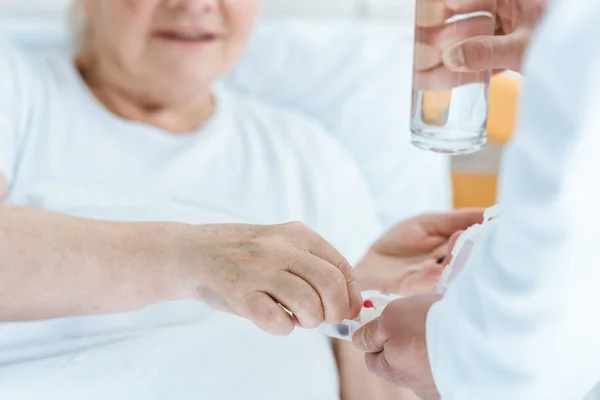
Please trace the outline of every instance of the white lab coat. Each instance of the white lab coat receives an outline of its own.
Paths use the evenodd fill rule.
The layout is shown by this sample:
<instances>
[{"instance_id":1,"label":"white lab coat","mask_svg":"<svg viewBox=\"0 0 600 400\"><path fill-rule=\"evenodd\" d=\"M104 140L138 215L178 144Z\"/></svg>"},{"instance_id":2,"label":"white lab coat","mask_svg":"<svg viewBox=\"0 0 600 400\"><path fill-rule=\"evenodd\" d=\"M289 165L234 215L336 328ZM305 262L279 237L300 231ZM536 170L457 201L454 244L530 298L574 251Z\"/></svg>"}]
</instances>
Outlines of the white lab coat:
<instances>
[{"instance_id":1,"label":"white lab coat","mask_svg":"<svg viewBox=\"0 0 600 400\"><path fill-rule=\"evenodd\" d=\"M507 151L503 162L500 189L500 217L484 234L462 273L449 289L444 299L430 310L427 322L428 349L434 377L443 400L582 400L600 379L600 223L600 0L557 0L552 2L529 55L520 125L517 136Z\"/></svg>"}]
</instances>

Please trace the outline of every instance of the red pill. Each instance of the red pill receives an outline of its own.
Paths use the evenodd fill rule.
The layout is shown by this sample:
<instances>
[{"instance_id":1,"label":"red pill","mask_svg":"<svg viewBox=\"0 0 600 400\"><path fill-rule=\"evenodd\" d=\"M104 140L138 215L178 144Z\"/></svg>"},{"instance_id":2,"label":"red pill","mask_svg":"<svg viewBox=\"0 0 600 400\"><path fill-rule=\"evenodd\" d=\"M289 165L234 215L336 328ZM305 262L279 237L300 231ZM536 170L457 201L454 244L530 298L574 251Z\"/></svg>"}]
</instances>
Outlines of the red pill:
<instances>
[{"instance_id":1,"label":"red pill","mask_svg":"<svg viewBox=\"0 0 600 400\"><path fill-rule=\"evenodd\" d=\"M365 300L363 304L363 307L366 308L370 308L374 309L375 307L372 301L370 300Z\"/></svg>"}]
</instances>

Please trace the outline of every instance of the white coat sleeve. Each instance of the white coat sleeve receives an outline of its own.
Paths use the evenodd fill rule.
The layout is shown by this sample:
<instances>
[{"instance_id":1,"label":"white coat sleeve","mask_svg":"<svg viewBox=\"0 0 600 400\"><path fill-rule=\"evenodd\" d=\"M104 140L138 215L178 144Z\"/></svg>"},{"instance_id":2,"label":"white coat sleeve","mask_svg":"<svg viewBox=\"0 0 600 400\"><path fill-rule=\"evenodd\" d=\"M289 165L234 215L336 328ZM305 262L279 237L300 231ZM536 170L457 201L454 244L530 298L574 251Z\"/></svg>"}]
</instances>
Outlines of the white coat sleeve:
<instances>
[{"instance_id":1,"label":"white coat sleeve","mask_svg":"<svg viewBox=\"0 0 600 400\"><path fill-rule=\"evenodd\" d=\"M600 321L597 310L600 303L600 71L600 3L596 0L558 0L553 2L529 55L520 126L516 137L504 156L500 189L500 218L486 229L465 268L450 288L442 301L432 307L427 318L427 343L433 375L443 400L553 400L582 399L600 378Z\"/></svg>"}]
</instances>

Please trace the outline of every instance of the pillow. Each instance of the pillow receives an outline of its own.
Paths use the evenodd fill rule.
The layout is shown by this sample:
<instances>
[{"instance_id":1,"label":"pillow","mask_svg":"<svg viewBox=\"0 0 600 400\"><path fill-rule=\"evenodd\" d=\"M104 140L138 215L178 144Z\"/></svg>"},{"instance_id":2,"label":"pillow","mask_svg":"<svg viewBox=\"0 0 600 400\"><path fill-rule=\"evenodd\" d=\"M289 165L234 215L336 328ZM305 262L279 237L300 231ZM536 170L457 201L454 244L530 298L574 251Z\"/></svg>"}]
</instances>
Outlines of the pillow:
<instances>
[{"instance_id":1,"label":"pillow","mask_svg":"<svg viewBox=\"0 0 600 400\"><path fill-rule=\"evenodd\" d=\"M71 41L66 21L60 21L41 19L0 19L0 38L8 38L15 41L33 51L49 49L64 51L71 51Z\"/></svg>"},{"instance_id":2,"label":"pillow","mask_svg":"<svg viewBox=\"0 0 600 400\"><path fill-rule=\"evenodd\" d=\"M354 154L376 201L381 219L387 227L410 216L426 211L446 210L451 207L449 158L415 149L409 142L413 27L382 22L297 19L261 22L255 33L239 66L224 81L233 89L274 104L286 107L318 121L344 146ZM34 50L51 48L69 52L70 44L66 21L0 21L0 35L8 36Z\"/></svg>"}]
</instances>

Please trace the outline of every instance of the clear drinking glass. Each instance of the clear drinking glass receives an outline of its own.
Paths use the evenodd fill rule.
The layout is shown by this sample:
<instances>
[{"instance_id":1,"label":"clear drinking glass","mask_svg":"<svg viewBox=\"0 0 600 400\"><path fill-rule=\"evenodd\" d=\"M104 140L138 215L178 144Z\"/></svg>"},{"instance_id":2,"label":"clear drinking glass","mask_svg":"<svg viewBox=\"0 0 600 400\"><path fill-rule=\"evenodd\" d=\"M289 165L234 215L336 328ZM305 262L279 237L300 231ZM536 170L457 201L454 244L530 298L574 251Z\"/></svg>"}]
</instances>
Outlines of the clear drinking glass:
<instances>
[{"instance_id":1,"label":"clear drinking glass","mask_svg":"<svg viewBox=\"0 0 600 400\"><path fill-rule=\"evenodd\" d=\"M464 6L460 6L461 0L417 0L413 78L413 92L411 121L412 143L419 148L436 152L455 155L473 153L483 148L487 141L487 125L491 71L472 73L453 72L447 69L442 62L442 53L452 45L471 37L493 35L495 31L495 18L496 0L484 0L476 2L463 0ZM479 9L470 9L468 4L476 4ZM447 6L450 2L456 11Z\"/></svg>"}]
</instances>

